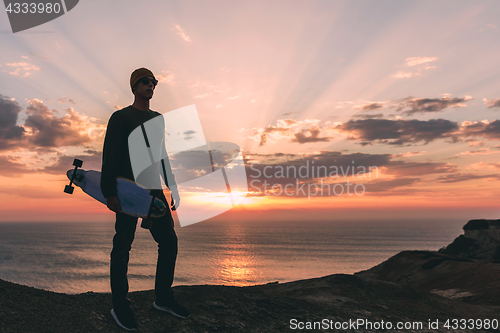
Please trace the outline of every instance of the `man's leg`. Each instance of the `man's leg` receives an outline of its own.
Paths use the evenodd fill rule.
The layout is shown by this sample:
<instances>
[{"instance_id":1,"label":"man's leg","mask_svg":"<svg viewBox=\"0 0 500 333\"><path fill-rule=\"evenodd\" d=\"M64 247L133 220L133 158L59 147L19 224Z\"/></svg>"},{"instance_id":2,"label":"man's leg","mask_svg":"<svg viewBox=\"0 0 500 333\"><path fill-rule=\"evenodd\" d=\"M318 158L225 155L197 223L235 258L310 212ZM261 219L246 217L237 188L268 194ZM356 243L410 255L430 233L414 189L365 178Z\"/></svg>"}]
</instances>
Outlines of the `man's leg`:
<instances>
[{"instance_id":1,"label":"man's leg","mask_svg":"<svg viewBox=\"0 0 500 333\"><path fill-rule=\"evenodd\" d=\"M174 228L174 222L169 210L163 217L154 219L150 231L154 239L158 244L158 254L155 287L155 291L158 302L167 302L173 299L173 293L172 285L174 277L175 266L178 249L178 240Z\"/></svg>"},{"instance_id":2,"label":"man's leg","mask_svg":"<svg viewBox=\"0 0 500 333\"><path fill-rule=\"evenodd\" d=\"M174 222L169 210L166 215L160 218L154 219L150 231L153 237L158 244L158 256L156 276L155 286L156 300L153 305L158 310L170 313L180 318L187 318L191 315L188 310L176 302L173 296L174 293L172 287L174 276L175 266L178 249L178 242L174 227Z\"/></svg>"},{"instance_id":3,"label":"man's leg","mask_svg":"<svg viewBox=\"0 0 500 333\"><path fill-rule=\"evenodd\" d=\"M129 288L127 276L129 257L129 252L134 239L137 222L137 218L125 214L117 213L116 218L115 229L116 233L113 239L113 248L111 254L110 276L113 305L115 309L126 309L130 307L130 301L126 298Z\"/></svg>"}]
</instances>

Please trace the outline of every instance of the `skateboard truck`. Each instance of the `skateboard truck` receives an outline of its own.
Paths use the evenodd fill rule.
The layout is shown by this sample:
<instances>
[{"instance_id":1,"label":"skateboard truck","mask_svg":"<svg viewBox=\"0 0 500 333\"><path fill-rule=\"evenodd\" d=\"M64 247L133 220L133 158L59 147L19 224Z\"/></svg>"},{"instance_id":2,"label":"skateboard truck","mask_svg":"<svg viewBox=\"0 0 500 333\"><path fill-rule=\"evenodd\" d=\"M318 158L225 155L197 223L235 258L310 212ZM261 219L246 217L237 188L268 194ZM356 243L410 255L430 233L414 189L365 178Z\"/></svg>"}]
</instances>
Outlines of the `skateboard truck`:
<instances>
[{"instance_id":1,"label":"skateboard truck","mask_svg":"<svg viewBox=\"0 0 500 333\"><path fill-rule=\"evenodd\" d=\"M73 164L75 167L70 182L70 184L65 186L64 192L70 194L72 194L74 190L74 186L72 186L73 182L77 176L77 169L82 166L83 162L83 161L78 159L74 159Z\"/></svg>"}]
</instances>

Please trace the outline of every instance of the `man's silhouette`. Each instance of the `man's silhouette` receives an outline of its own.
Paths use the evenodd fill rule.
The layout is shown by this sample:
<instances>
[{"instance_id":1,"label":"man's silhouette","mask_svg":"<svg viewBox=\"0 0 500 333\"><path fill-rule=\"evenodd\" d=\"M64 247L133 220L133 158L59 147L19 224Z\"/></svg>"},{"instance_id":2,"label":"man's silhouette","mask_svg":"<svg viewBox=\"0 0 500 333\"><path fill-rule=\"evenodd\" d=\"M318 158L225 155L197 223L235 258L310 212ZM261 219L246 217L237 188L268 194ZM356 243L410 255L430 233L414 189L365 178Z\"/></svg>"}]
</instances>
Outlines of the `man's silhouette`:
<instances>
[{"instance_id":1,"label":"man's silhouette","mask_svg":"<svg viewBox=\"0 0 500 333\"><path fill-rule=\"evenodd\" d=\"M130 331L136 331L137 327L131 307L131 301L127 299L128 287L127 273L129 258L129 253L134 237L138 218L123 214L116 194L116 178L120 176L134 181L128 144L128 137L133 130L145 122L161 114L149 109L150 103L157 81L151 71L145 68L139 68L132 73L130 83L134 97L134 101L132 105L113 113L109 120L104 143L101 183L101 189L104 196L107 200L107 207L116 213L115 233L111 255L110 275L113 306L111 312L113 317L119 326ZM169 208L162 218L152 219L150 231L154 239L158 244L158 256L155 286L156 301L152 304L156 309L167 312L181 318L186 318L190 316L190 312L175 301L172 287L177 251L177 238L174 228L174 224ZM179 205L179 198L175 182L164 180L172 194L172 209ZM168 206L166 199L162 191L158 191L159 198Z\"/></svg>"}]
</instances>

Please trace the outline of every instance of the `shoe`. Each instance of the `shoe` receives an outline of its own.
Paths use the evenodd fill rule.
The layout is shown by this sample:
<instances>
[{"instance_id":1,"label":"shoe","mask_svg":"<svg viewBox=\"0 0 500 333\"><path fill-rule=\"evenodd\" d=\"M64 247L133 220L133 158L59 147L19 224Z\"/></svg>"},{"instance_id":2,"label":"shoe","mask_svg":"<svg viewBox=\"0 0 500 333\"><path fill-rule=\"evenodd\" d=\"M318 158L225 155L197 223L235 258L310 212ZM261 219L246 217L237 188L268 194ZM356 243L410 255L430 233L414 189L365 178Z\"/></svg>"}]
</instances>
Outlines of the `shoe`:
<instances>
[{"instance_id":1,"label":"shoe","mask_svg":"<svg viewBox=\"0 0 500 333\"><path fill-rule=\"evenodd\" d=\"M128 309L117 311L114 309L111 310L111 314L116 323L122 328L128 331L137 331L137 325L135 321L133 312L129 307Z\"/></svg>"},{"instance_id":2,"label":"shoe","mask_svg":"<svg viewBox=\"0 0 500 333\"><path fill-rule=\"evenodd\" d=\"M185 308L179 304L173 299L164 304L158 301L153 303L154 308L161 311L167 312L177 317L185 319L186 318L190 317L191 313Z\"/></svg>"}]
</instances>

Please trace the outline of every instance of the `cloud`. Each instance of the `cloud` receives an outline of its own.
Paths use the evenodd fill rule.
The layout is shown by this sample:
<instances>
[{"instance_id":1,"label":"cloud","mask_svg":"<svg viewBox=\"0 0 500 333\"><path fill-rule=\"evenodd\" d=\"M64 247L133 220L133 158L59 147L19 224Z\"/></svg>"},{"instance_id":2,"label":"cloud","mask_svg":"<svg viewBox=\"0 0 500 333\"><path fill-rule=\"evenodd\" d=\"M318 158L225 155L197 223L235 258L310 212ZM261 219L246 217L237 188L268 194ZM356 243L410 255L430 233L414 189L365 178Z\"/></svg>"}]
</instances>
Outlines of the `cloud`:
<instances>
[{"instance_id":1,"label":"cloud","mask_svg":"<svg viewBox=\"0 0 500 333\"><path fill-rule=\"evenodd\" d=\"M422 72L425 71L432 70L436 68L436 66L430 65L428 64L435 61L439 59L436 57L407 57L403 65L405 67L416 67L414 71L398 71L390 77L397 78L409 78L422 75Z\"/></svg>"},{"instance_id":2,"label":"cloud","mask_svg":"<svg viewBox=\"0 0 500 333\"><path fill-rule=\"evenodd\" d=\"M365 185L366 189L366 192L386 192L396 188L410 186L421 181L417 178L402 178L398 179L384 180L379 179L369 183Z\"/></svg>"},{"instance_id":3,"label":"cloud","mask_svg":"<svg viewBox=\"0 0 500 333\"><path fill-rule=\"evenodd\" d=\"M454 97L454 98L449 94L443 94L444 96L440 98L415 98L410 96L402 99L385 101L371 102L367 102L353 107L354 110L361 110L362 112L366 112L378 110L385 108L394 109L399 112L402 112L407 115L412 115L416 113L421 113L438 112L451 107L458 108L463 107L467 107L466 102L472 100L473 98L467 95L462 98ZM500 102L494 100L489 103L490 107L494 107L496 106L495 102L500 105ZM486 99L484 99L486 105L488 103Z\"/></svg>"},{"instance_id":4,"label":"cloud","mask_svg":"<svg viewBox=\"0 0 500 333\"><path fill-rule=\"evenodd\" d=\"M270 190L274 184L278 184L283 188L288 185L289 193L300 195L297 191L297 181L302 184L322 186L326 184L331 187L335 184L341 184L345 187L347 179L351 184L364 184L366 191L371 193L390 191L394 189L413 185L421 181L420 177L429 175L453 173L457 171L457 166L449 163L416 162L396 161L392 160L392 154L374 154L356 153L346 154L336 151L321 151L310 154L286 154L282 153L268 154L245 154L245 163L247 167L248 183L249 189L259 196L265 195L264 189ZM385 176L381 180L379 176Z\"/></svg>"},{"instance_id":5,"label":"cloud","mask_svg":"<svg viewBox=\"0 0 500 333\"><path fill-rule=\"evenodd\" d=\"M63 98L58 98L57 101L61 104L66 104L70 103L74 105L77 103L75 102L71 99L65 98L67 97L61 97Z\"/></svg>"},{"instance_id":6,"label":"cloud","mask_svg":"<svg viewBox=\"0 0 500 333\"><path fill-rule=\"evenodd\" d=\"M471 146L478 146L485 145L480 141L474 139L479 137L491 140L500 140L500 120L496 120L490 121L486 120L473 122L467 121L462 122L460 126L456 123L449 120L441 119L434 119L425 121L415 120L405 120L399 119L395 120L381 119L360 119L358 120L351 120L347 122L336 126L336 129L349 135L347 139L361 141L361 145L371 144L375 142L386 144L399 145L404 145L421 142L425 144L439 138L450 139L450 142L455 142L464 141L469 142ZM483 148L478 150L459 153L457 156L483 154L493 154L497 152Z\"/></svg>"},{"instance_id":7,"label":"cloud","mask_svg":"<svg viewBox=\"0 0 500 333\"><path fill-rule=\"evenodd\" d=\"M381 113L377 114L356 114L351 117L355 118L372 119L378 119L383 118L384 115Z\"/></svg>"},{"instance_id":8,"label":"cloud","mask_svg":"<svg viewBox=\"0 0 500 333\"><path fill-rule=\"evenodd\" d=\"M37 172L41 172L51 174L55 174L59 175L63 174L68 170L74 168L72 164L74 159L81 159L84 163L82 168L86 170L95 170L100 171L102 162L102 151L86 150L85 152L86 154L75 155L71 156L63 155L58 156L56 162L41 169Z\"/></svg>"},{"instance_id":9,"label":"cloud","mask_svg":"<svg viewBox=\"0 0 500 333\"><path fill-rule=\"evenodd\" d=\"M355 178L361 171L363 174L362 178L365 180L370 177L370 166L374 174L372 178L377 177L377 167L389 164L390 154L367 154L361 153L343 154L342 152L326 151L322 151L311 154L286 154L282 153L268 154L247 154L245 157L245 163L247 167L248 183L249 188L257 193L256 189L260 189L260 195L264 195L265 188L270 189L270 185L281 184L283 187L290 184L296 185L298 180L299 183L316 184L336 182L339 180L352 177L354 171ZM290 189L290 193L294 193L294 195L300 195L300 193L296 193L296 189Z\"/></svg>"},{"instance_id":10,"label":"cloud","mask_svg":"<svg viewBox=\"0 0 500 333\"><path fill-rule=\"evenodd\" d=\"M316 127L305 129L298 133L294 133L294 138L291 139L290 142L297 142L301 144L315 142L327 142L333 137L320 137L321 132L321 128L317 126Z\"/></svg>"},{"instance_id":11,"label":"cloud","mask_svg":"<svg viewBox=\"0 0 500 333\"><path fill-rule=\"evenodd\" d=\"M174 84L175 82L175 74L169 71L161 71L161 74L156 74L155 77L159 82L160 83Z\"/></svg>"},{"instance_id":12,"label":"cloud","mask_svg":"<svg viewBox=\"0 0 500 333\"><path fill-rule=\"evenodd\" d=\"M416 66L436 61L439 58L435 57L409 57L405 59L405 66L410 67Z\"/></svg>"},{"instance_id":13,"label":"cloud","mask_svg":"<svg viewBox=\"0 0 500 333\"><path fill-rule=\"evenodd\" d=\"M35 170L29 169L25 164L19 163L19 157L0 155L0 171L1 169L0 175L6 177L21 177L25 174L38 172Z\"/></svg>"},{"instance_id":14,"label":"cloud","mask_svg":"<svg viewBox=\"0 0 500 333\"><path fill-rule=\"evenodd\" d=\"M416 72L409 72L399 71L392 75L391 76L391 77L396 78L410 78L414 76L418 76L423 74L422 73Z\"/></svg>"},{"instance_id":15,"label":"cloud","mask_svg":"<svg viewBox=\"0 0 500 333\"><path fill-rule=\"evenodd\" d=\"M497 29L497 25L495 24L486 24L483 28L478 31L482 32L488 30L493 30Z\"/></svg>"},{"instance_id":16,"label":"cloud","mask_svg":"<svg viewBox=\"0 0 500 333\"><path fill-rule=\"evenodd\" d=\"M384 168L384 173L386 174L398 176L418 176L434 174L445 173L451 173L457 171L457 166L453 164L447 163L420 162L418 162L390 161Z\"/></svg>"},{"instance_id":17,"label":"cloud","mask_svg":"<svg viewBox=\"0 0 500 333\"><path fill-rule=\"evenodd\" d=\"M438 182L443 183L454 183L466 181L470 180L485 179L494 179L498 180L500 179L500 175L496 174L483 175L473 174L462 174L458 173L458 174L449 175L440 177L437 180Z\"/></svg>"},{"instance_id":18,"label":"cloud","mask_svg":"<svg viewBox=\"0 0 500 333\"><path fill-rule=\"evenodd\" d=\"M259 136L260 139L259 146L264 146L267 142L267 138L269 134L273 134L278 135L284 137L288 137L290 134L291 127L296 124L296 121L291 119L285 119L281 120L277 120L277 126L270 125L267 127L259 130L260 133Z\"/></svg>"},{"instance_id":19,"label":"cloud","mask_svg":"<svg viewBox=\"0 0 500 333\"><path fill-rule=\"evenodd\" d=\"M35 99L28 101L29 106L25 109L27 117L23 125L17 125L18 115L24 109L14 100L0 95L0 151L24 149L34 150L43 149L50 149L65 146L82 146L90 143L104 134L105 126L97 123L97 119L82 115L70 107L62 117L58 117L55 110L50 110L44 105L42 101Z\"/></svg>"},{"instance_id":20,"label":"cloud","mask_svg":"<svg viewBox=\"0 0 500 333\"><path fill-rule=\"evenodd\" d=\"M190 36L180 27L181 26L176 24L175 27L177 30L177 35L178 35L184 40L187 42L191 42L191 40Z\"/></svg>"},{"instance_id":21,"label":"cloud","mask_svg":"<svg viewBox=\"0 0 500 333\"><path fill-rule=\"evenodd\" d=\"M409 97L399 101L397 101L395 106L397 111L403 111L404 114L408 115L412 115L416 113L421 113L438 112L443 110L449 107L466 107L467 105L462 103L472 100L472 96L466 96L463 98L452 98L448 96L445 96L441 98L413 98Z\"/></svg>"},{"instance_id":22,"label":"cloud","mask_svg":"<svg viewBox=\"0 0 500 333\"><path fill-rule=\"evenodd\" d=\"M484 155L495 154L500 153L500 151L491 151L490 149L486 148L480 148L479 150L473 151L469 151L461 152L455 155L456 156L469 156L480 155Z\"/></svg>"},{"instance_id":23,"label":"cloud","mask_svg":"<svg viewBox=\"0 0 500 333\"><path fill-rule=\"evenodd\" d=\"M11 75L16 76L26 77L30 75L35 71L40 71L41 69L40 67L30 63L26 62L18 62L16 63L6 63L5 66L11 67L12 71L5 70Z\"/></svg>"},{"instance_id":24,"label":"cloud","mask_svg":"<svg viewBox=\"0 0 500 333\"><path fill-rule=\"evenodd\" d=\"M24 140L25 129L21 126L16 125L18 118L19 113L22 111L22 107L15 100L7 98L7 97L0 95L0 151L5 150L13 149L22 144Z\"/></svg>"},{"instance_id":25,"label":"cloud","mask_svg":"<svg viewBox=\"0 0 500 333\"><path fill-rule=\"evenodd\" d=\"M385 106L385 102L370 102L360 105L354 107L355 110L370 111L377 110L382 108Z\"/></svg>"},{"instance_id":26,"label":"cloud","mask_svg":"<svg viewBox=\"0 0 500 333\"><path fill-rule=\"evenodd\" d=\"M457 123L443 119L433 119L425 121L417 120L399 120L377 119L360 119L358 120L352 120L334 127L339 131L349 135L348 139L353 140L362 141L362 145L372 144L374 142L395 145L406 145L421 142L425 144L437 139L449 137L452 133L456 132L459 128Z\"/></svg>"},{"instance_id":27,"label":"cloud","mask_svg":"<svg viewBox=\"0 0 500 333\"><path fill-rule=\"evenodd\" d=\"M500 139L500 120L494 120L490 122L486 120L481 121L471 122L467 121L463 122L460 129L462 134L467 137L483 137L492 140L496 140Z\"/></svg>"},{"instance_id":28,"label":"cloud","mask_svg":"<svg viewBox=\"0 0 500 333\"><path fill-rule=\"evenodd\" d=\"M500 99L496 99L488 101L486 98L483 98L484 104L489 108L500 108Z\"/></svg>"},{"instance_id":29,"label":"cloud","mask_svg":"<svg viewBox=\"0 0 500 333\"><path fill-rule=\"evenodd\" d=\"M253 128L254 134L252 138L259 141L259 146L263 146L269 142L278 140L282 138L289 138L289 142L293 142L301 144L316 142L329 142L333 137L331 134L333 127L329 126L319 126L320 121L316 119L308 119L301 121L290 119L279 119L276 126L270 125L264 128Z\"/></svg>"},{"instance_id":30,"label":"cloud","mask_svg":"<svg viewBox=\"0 0 500 333\"><path fill-rule=\"evenodd\" d=\"M481 169L485 169L496 170L500 169L500 163L490 163L480 162L478 163L473 164L467 169L476 169L474 170Z\"/></svg>"},{"instance_id":31,"label":"cloud","mask_svg":"<svg viewBox=\"0 0 500 333\"><path fill-rule=\"evenodd\" d=\"M230 100L234 100L239 98L239 96L240 98L242 94L240 92L240 94L229 97L227 98Z\"/></svg>"},{"instance_id":32,"label":"cloud","mask_svg":"<svg viewBox=\"0 0 500 333\"><path fill-rule=\"evenodd\" d=\"M96 119L85 116L80 114L71 107L66 110L66 114L61 117L57 117L54 111L49 110L40 100L35 99L28 101L27 114L28 116L24 124L24 128L28 129L27 138L30 144L34 146L41 147L79 146L91 143L95 139L103 134L104 130L104 126L95 123Z\"/></svg>"},{"instance_id":33,"label":"cloud","mask_svg":"<svg viewBox=\"0 0 500 333\"><path fill-rule=\"evenodd\" d=\"M428 151L416 151L414 152L410 152L394 154L391 156L394 158L403 158L417 156L422 155Z\"/></svg>"}]
</instances>

